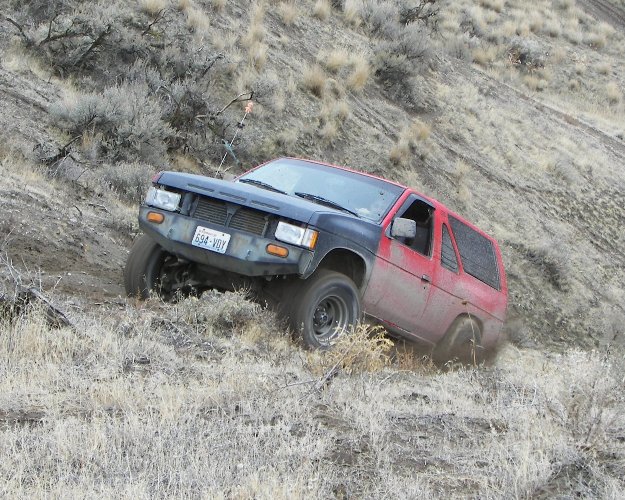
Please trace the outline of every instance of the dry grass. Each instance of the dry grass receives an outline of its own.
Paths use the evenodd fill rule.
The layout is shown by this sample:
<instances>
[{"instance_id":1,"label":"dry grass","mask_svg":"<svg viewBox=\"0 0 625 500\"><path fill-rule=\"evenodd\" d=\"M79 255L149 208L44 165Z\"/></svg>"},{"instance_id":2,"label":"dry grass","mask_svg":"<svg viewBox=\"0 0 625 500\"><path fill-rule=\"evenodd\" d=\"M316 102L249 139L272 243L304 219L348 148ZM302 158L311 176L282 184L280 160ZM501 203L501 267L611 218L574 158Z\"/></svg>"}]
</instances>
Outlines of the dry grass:
<instances>
[{"instance_id":1,"label":"dry grass","mask_svg":"<svg viewBox=\"0 0 625 500\"><path fill-rule=\"evenodd\" d=\"M249 48L264 40L265 36L264 20L265 12L265 7L264 3L255 3L251 5L250 16L247 32L242 39L243 46Z\"/></svg>"},{"instance_id":2,"label":"dry grass","mask_svg":"<svg viewBox=\"0 0 625 500\"><path fill-rule=\"evenodd\" d=\"M343 17L347 24L354 27L358 26L362 21L360 13L361 13L362 4L362 0L345 0L343 10Z\"/></svg>"},{"instance_id":3,"label":"dry grass","mask_svg":"<svg viewBox=\"0 0 625 500\"><path fill-rule=\"evenodd\" d=\"M371 73L371 68L369 62L364 54L355 54L350 59L351 70L347 78L346 85L350 90L359 91L363 89L369 80Z\"/></svg>"},{"instance_id":4,"label":"dry grass","mask_svg":"<svg viewBox=\"0 0 625 500\"><path fill-rule=\"evenodd\" d=\"M169 2L166 0L139 0L139 6L142 11L150 15L154 15L157 14L165 9L169 6Z\"/></svg>"},{"instance_id":5,"label":"dry grass","mask_svg":"<svg viewBox=\"0 0 625 500\"><path fill-rule=\"evenodd\" d=\"M264 67L267 61L268 53L268 46L262 42L256 41L251 44L248 49L248 54L249 60L251 64L257 71L261 71Z\"/></svg>"},{"instance_id":6,"label":"dry grass","mask_svg":"<svg viewBox=\"0 0 625 500\"><path fill-rule=\"evenodd\" d=\"M612 70L612 66L610 62L606 61L602 61L597 64L596 69L599 74L604 75L608 75L610 74Z\"/></svg>"},{"instance_id":7,"label":"dry grass","mask_svg":"<svg viewBox=\"0 0 625 500\"><path fill-rule=\"evenodd\" d=\"M606 86L606 95L608 99L611 104L617 104L621 102L623 98L623 93L620 87L617 82L609 82Z\"/></svg>"},{"instance_id":8,"label":"dry grass","mask_svg":"<svg viewBox=\"0 0 625 500\"><path fill-rule=\"evenodd\" d=\"M215 11L221 12L225 9L226 1L227 0L211 0L210 4Z\"/></svg>"},{"instance_id":9,"label":"dry grass","mask_svg":"<svg viewBox=\"0 0 625 500\"><path fill-rule=\"evenodd\" d=\"M323 64L328 71L332 73L337 73L350 62L350 55L347 49L343 48L338 48L328 52L330 53L324 51L319 54L317 58L321 64Z\"/></svg>"},{"instance_id":10,"label":"dry grass","mask_svg":"<svg viewBox=\"0 0 625 500\"><path fill-rule=\"evenodd\" d=\"M561 22L557 19L547 19L543 24L542 31L550 37L553 38L557 38L562 34L562 29Z\"/></svg>"},{"instance_id":11,"label":"dry grass","mask_svg":"<svg viewBox=\"0 0 625 500\"><path fill-rule=\"evenodd\" d=\"M570 352L559 356L506 348L493 368L440 371L411 350L396 350L381 333L364 326L341 338L330 352L304 353L283 335L269 316L238 294L210 294L201 300L189 299L170 307L151 302L140 310L109 311L102 317L73 315L79 329L50 330L37 312L1 326L0 345L0 451L4 458L0 466L0 493L6 497L80 496L187 497L202 492L211 497L307 498L333 496L337 490L364 497L451 496L461 487L462 494L500 497L563 496L618 497L623 490L625 448L619 437L625 424L622 373L618 360L595 353Z\"/></svg>"},{"instance_id":12,"label":"dry grass","mask_svg":"<svg viewBox=\"0 0 625 500\"><path fill-rule=\"evenodd\" d=\"M498 53L497 47L493 46L489 46L485 47L481 47L477 48L472 51L472 58L474 62L478 64L483 66L487 66L491 64L496 60Z\"/></svg>"},{"instance_id":13,"label":"dry grass","mask_svg":"<svg viewBox=\"0 0 625 500\"><path fill-rule=\"evenodd\" d=\"M191 7L186 9L187 19L187 25L195 31L200 32L207 32L210 28L210 19L202 10L198 8Z\"/></svg>"},{"instance_id":14,"label":"dry grass","mask_svg":"<svg viewBox=\"0 0 625 500\"><path fill-rule=\"evenodd\" d=\"M503 9L504 5L504 0L479 0L479 4L485 8L493 10L494 12L501 13Z\"/></svg>"},{"instance_id":15,"label":"dry grass","mask_svg":"<svg viewBox=\"0 0 625 500\"><path fill-rule=\"evenodd\" d=\"M402 128L397 141L391 149L389 156L391 163L404 166L409 165L413 157L417 155L424 157L427 155L427 142L431 133L431 127L418 119L414 119L410 124Z\"/></svg>"},{"instance_id":16,"label":"dry grass","mask_svg":"<svg viewBox=\"0 0 625 500\"><path fill-rule=\"evenodd\" d=\"M288 26L292 25L299 14L298 8L294 1L286 1L280 3L277 8L278 15L284 24Z\"/></svg>"},{"instance_id":17,"label":"dry grass","mask_svg":"<svg viewBox=\"0 0 625 500\"><path fill-rule=\"evenodd\" d=\"M321 97L323 94L325 89L327 78L323 69L319 64L314 64L306 68L303 73L301 83L303 87L317 97Z\"/></svg>"},{"instance_id":18,"label":"dry grass","mask_svg":"<svg viewBox=\"0 0 625 500\"><path fill-rule=\"evenodd\" d=\"M329 0L316 0L315 4L313 8L313 16L322 21L327 20L331 13L331 5Z\"/></svg>"}]
</instances>

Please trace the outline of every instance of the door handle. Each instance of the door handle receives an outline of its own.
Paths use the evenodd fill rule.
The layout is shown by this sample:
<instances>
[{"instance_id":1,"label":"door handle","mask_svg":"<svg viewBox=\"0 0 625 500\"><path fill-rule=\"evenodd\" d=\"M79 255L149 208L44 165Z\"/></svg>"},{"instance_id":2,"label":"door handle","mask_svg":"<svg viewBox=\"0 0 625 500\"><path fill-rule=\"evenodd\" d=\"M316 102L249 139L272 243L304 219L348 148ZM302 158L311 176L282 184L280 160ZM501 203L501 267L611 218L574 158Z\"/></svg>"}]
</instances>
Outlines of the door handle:
<instances>
[{"instance_id":1,"label":"door handle","mask_svg":"<svg viewBox=\"0 0 625 500\"><path fill-rule=\"evenodd\" d=\"M425 282L431 282L431 277L429 275L425 274L424 273L421 277L421 280Z\"/></svg>"}]
</instances>

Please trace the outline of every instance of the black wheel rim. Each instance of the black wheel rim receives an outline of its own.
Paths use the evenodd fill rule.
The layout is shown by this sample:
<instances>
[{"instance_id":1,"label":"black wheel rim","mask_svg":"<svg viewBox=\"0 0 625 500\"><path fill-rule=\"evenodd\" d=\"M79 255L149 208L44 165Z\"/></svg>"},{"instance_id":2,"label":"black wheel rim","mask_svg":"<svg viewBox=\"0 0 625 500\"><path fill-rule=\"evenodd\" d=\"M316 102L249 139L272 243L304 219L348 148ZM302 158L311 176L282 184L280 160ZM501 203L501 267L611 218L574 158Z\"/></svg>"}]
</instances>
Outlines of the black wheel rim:
<instances>
[{"instance_id":1,"label":"black wheel rim","mask_svg":"<svg viewBox=\"0 0 625 500\"><path fill-rule=\"evenodd\" d=\"M162 257L162 263L154 284L154 287L161 298L166 301L173 301L178 293L185 295L186 288L192 288L188 286L190 264L186 263L182 263L173 255L167 254Z\"/></svg>"},{"instance_id":2,"label":"black wheel rim","mask_svg":"<svg viewBox=\"0 0 625 500\"><path fill-rule=\"evenodd\" d=\"M350 322L350 308L348 304L342 297L335 295L324 297L315 307L312 316L312 323L314 336L320 343L325 344L337 336L345 330Z\"/></svg>"}]
</instances>

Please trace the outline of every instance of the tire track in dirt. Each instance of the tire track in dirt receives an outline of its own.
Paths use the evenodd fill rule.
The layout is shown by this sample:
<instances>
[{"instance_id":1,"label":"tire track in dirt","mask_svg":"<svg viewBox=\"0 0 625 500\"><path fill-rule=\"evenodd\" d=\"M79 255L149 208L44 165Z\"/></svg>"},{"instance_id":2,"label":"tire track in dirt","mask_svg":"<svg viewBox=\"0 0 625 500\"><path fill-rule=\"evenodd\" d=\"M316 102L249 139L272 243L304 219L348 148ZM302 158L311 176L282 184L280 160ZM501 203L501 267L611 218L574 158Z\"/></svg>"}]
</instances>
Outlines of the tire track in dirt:
<instances>
[{"instance_id":1,"label":"tire track in dirt","mask_svg":"<svg viewBox=\"0 0 625 500\"><path fill-rule=\"evenodd\" d=\"M605 21L620 31L625 31L625 10L613 4L608 0L579 0L579 4L590 14L599 20Z\"/></svg>"},{"instance_id":2,"label":"tire track in dirt","mask_svg":"<svg viewBox=\"0 0 625 500\"><path fill-rule=\"evenodd\" d=\"M541 113L548 114L562 122L579 129L601 142L612 154L625 158L625 142L610 135L584 121L543 102L537 100L518 89L504 82L493 79L489 75L478 69L473 68L473 76L481 79L491 86L489 92L503 99L505 97L501 95L501 89L504 88L514 94L519 98L526 102Z\"/></svg>"}]
</instances>

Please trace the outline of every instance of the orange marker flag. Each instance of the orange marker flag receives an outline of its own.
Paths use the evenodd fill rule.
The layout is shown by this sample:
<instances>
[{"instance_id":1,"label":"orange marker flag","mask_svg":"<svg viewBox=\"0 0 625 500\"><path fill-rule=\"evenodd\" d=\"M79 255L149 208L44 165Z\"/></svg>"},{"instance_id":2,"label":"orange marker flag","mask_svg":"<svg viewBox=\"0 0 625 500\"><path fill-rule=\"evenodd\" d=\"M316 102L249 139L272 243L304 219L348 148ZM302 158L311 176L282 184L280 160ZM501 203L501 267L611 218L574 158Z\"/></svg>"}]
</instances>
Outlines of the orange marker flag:
<instances>
[{"instance_id":1,"label":"orange marker flag","mask_svg":"<svg viewBox=\"0 0 625 500\"><path fill-rule=\"evenodd\" d=\"M245 109L245 113L247 114L249 114L252 112L254 103L251 101L246 105Z\"/></svg>"}]
</instances>

